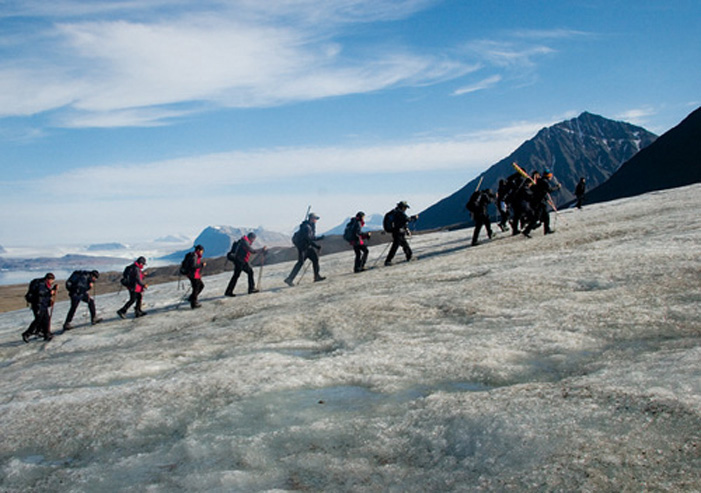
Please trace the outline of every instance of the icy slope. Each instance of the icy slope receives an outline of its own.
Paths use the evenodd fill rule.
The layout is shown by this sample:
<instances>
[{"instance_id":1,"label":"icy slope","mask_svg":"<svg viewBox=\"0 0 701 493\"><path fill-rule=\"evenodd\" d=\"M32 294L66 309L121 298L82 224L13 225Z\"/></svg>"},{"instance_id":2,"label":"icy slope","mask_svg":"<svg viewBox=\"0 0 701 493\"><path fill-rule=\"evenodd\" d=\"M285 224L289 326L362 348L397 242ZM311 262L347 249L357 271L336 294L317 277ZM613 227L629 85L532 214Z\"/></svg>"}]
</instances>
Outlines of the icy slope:
<instances>
[{"instance_id":1,"label":"icy slope","mask_svg":"<svg viewBox=\"0 0 701 493\"><path fill-rule=\"evenodd\" d=\"M262 294L222 299L228 274L206 278L202 309L175 308L183 294L174 284L156 286L146 294L148 317L123 321L112 315L127 297L124 292L98 298L98 308L109 320L97 326L84 325L49 342L22 343L19 336L31 319L29 310L0 315L0 491L87 491L262 491L641 490L694 491L701 482L701 287L701 186L697 185L564 212L556 221L557 234L545 238L539 230L531 240L501 234L491 243L468 249L470 230L415 237L412 246L422 259L352 275L352 252L322 257L323 283L311 284L309 273L295 289L282 284L292 264L265 267ZM58 330L68 307L57 305L54 326ZM371 249L371 262L382 252L380 246Z\"/></svg>"}]
</instances>

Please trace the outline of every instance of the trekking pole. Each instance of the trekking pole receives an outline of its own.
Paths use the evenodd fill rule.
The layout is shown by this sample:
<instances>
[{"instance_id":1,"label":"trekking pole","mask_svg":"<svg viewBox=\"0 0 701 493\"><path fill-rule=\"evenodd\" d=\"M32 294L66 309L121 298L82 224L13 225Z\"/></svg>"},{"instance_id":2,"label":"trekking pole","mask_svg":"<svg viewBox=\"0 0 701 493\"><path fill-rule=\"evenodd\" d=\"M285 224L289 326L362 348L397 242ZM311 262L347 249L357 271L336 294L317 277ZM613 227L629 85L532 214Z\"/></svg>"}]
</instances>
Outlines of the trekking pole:
<instances>
[{"instance_id":1,"label":"trekking pole","mask_svg":"<svg viewBox=\"0 0 701 493\"><path fill-rule=\"evenodd\" d=\"M263 269L265 262L266 256L265 251L262 256L262 258L258 277L257 288L259 291L262 290L262 279Z\"/></svg>"},{"instance_id":2,"label":"trekking pole","mask_svg":"<svg viewBox=\"0 0 701 493\"><path fill-rule=\"evenodd\" d=\"M475 190L475 192L479 190L483 180L484 176L483 174L480 178Z\"/></svg>"},{"instance_id":3,"label":"trekking pole","mask_svg":"<svg viewBox=\"0 0 701 493\"><path fill-rule=\"evenodd\" d=\"M302 273L297 283L298 286L301 282L311 262L310 263L306 263L305 261L305 265L302 271Z\"/></svg>"},{"instance_id":4,"label":"trekking pole","mask_svg":"<svg viewBox=\"0 0 701 493\"><path fill-rule=\"evenodd\" d=\"M176 304L176 309L177 311L186 299L187 299L188 295L188 294L192 288L192 286L190 286L186 291L182 297L180 299L177 305Z\"/></svg>"},{"instance_id":5,"label":"trekking pole","mask_svg":"<svg viewBox=\"0 0 701 493\"><path fill-rule=\"evenodd\" d=\"M56 285L56 289L52 291L54 292L53 293L51 297L51 301L49 313L48 324L48 332L50 335L51 331L51 322L53 314L55 302L55 300L58 290L58 285Z\"/></svg>"},{"instance_id":6,"label":"trekking pole","mask_svg":"<svg viewBox=\"0 0 701 493\"><path fill-rule=\"evenodd\" d=\"M384 257L384 255L388 248L391 244L391 242L387 242L386 245L379 256L376 258L371 267L374 268L376 267L382 257Z\"/></svg>"}]
</instances>

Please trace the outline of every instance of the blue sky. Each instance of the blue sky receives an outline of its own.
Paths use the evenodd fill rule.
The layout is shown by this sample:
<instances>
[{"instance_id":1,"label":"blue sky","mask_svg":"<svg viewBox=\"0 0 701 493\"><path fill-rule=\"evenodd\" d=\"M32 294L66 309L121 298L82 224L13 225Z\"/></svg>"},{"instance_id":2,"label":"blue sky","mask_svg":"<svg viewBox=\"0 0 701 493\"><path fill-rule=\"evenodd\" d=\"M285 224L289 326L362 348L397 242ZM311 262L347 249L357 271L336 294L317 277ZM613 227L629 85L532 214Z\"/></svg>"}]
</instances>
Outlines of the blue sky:
<instances>
[{"instance_id":1,"label":"blue sky","mask_svg":"<svg viewBox=\"0 0 701 493\"><path fill-rule=\"evenodd\" d=\"M0 0L0 188L5 203L0 214L0 245L11 246L147 241L167 234L195 235L208 225L259 226L288 233L296 227L310 203L322 218L319 229L328 229L356 211L383 212L399 200L407 200L417 212L460 187L485 168L507 155L541 128L587 111L640 125L661 135L701 104L701 1L585 1L291 0L211 0L89 1L67 0Z\"/></svg>"}]
</instances>

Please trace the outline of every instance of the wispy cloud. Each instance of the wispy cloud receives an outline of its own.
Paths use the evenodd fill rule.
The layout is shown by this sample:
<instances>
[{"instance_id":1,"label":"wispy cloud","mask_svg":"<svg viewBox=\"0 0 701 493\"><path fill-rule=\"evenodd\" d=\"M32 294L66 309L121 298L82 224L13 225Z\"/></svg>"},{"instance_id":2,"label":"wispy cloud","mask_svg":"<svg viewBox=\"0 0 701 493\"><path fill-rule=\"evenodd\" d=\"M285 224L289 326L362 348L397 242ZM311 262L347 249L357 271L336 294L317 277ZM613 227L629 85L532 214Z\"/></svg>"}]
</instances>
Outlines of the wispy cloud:
<instances>
[{"instance_id":1,"label":"wispy cloud","mask_svg":"<svg viewBox=\"0 0 701 493\"><path fill-rule=\"evenodd\" d=\"M370 210L386 205L388 198L386 186L372 188L373 184L381 180L392 181L388 176L421 176L426 173L458 171L466 180L505 156L549 122L519 122L511 126L441 139L431 139L363 147L296 147L210 154L172 160L77 169L24 182L0 183L3 196L10 204L22 196L43 197L35 210L30 206L18 210L0 210L0 221L10 229L39 221L46 203L53 203L51 218L38 228L42 235L59 235L71 228L75 216L90 222L88 216L96 218L89 231L93 238L128 237L130 227L124 216L137 215L140 229L165 233L179 231L173 224L178 221L198 224L196 210L207 210L208 222L232 223L231 211L236 211L235 222L250 225L262 224L278 230L297 223L299 213L284 204L307 201L313 196L316 203L324 206L329 222L342 219L352 209L362 206ZM441 197L445 190L427 190L418 183L413 190L405 190L406 198L414 201L416 208L425 207ZM349 177L363 185L349 192ZM97 227L104 224L104 232L97 234ZM266 206L257 208L250 200ZM299 183L314 184L300 188ZM294 192L287 183L294 183Z\"/></svg>"},{"instance_id":2,"label":"wispy cloud","mask_svg":"<svg viewBox=\"0 0 701 493\"><path fill-rule=\"evenodd\" d=\"M53 22L33 53L24 53L0 63L0 116L30 115L57 109L69 109L58 120L67 126L154 125L164 121L154 107L196 102L222 107L262 107L374 91L406 85L432 84L463 75L475 69L461 60L414 53L406 48L375 48L367 53L347 53L336 37L346 33L347 24L402 18L431 3L424 0L373 2L362 0L323 2L316 0L289 0L271 3L244 0L234 3L211 1L196 4L174 1L161 3L167 13L152 14L142 4L125 1L87 8L84 2L59 2L47 11ZM13 3L17 14L32 12L39 16L39 2L31 2L23 8ZM169 118L175 116L171 107L162 113Z\"/></svg>"},{"instance_id":3,"label":"wispy cloud","mask_svg":"<svg viewBox=\"0 0 701 493\"><path fill-rule=\"evenodd\" d=\"M486 89L492 87L498 83L502 80L502 76L498 75L495 75L482 80L474 84L462 87L453 92L453 96L457 96L478 91Z\"/></svg>"},{"instance_id":4,"label":"wispy cloud","mask_svg":"<svg viewBox=\"0 0 701 493\"><path fill-rule=\"evenodd\" d=\"M650 117L656 115L657 111L653 108L648 106L646 107L629 109L616 115L615 114L615 118L621 120L638 125L644 125L648 123Z\"/></svg>"}]
</instances>

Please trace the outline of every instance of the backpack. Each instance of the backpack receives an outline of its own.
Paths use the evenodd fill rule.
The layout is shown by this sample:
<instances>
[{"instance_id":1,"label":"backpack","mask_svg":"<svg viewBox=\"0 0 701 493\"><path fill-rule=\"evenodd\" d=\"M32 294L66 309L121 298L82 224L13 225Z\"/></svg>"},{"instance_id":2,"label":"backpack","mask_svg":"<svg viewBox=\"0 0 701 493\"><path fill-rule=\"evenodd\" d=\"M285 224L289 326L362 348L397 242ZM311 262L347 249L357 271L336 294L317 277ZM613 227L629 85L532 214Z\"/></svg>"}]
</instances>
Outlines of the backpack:
<instances>
[{"instance_id":1,"label":"backpack","mask_svg":"<svg viewBox=\"0 0 701 493\"><path fill-rule=\"evenodd\" d=\"M393 209L385 214L383 218L383 227L384 231L388 233L392 233L394 230L394 220L395 210Z\"/></svg>"},{"instance_id":2,"label":"backpack","mask_svg":"<svg viewBox=\"0 0 701 493\"><path fill-rule=\"evenodd\" d=\"M305 237L302 233L302 225L300 225L300 228L296 231L292 237L292 242L296 247L301 248L305 248L306 246L305 241L306 243L306 239Z\"/></svg>"},{"instance_id":3,"label":"backpack","mask_svg":"<svg viewBox=\"0 0 701 493\"><path fill-rule=\"evenodd\" d=\"M227 259L232 262L234 262L236 258L237 253L239 249L241 239L234 241L230 250L227 254Z\"/></svg>"},{"instance_id":4,"label":"backpack","mask_svg":"<svg viewBox=\"0 0 701 493\"><path fill-rule=\"evenodd\" d=\"M73 291L77 290L81 280L81 276L83 275L83 271L74 271L69 277L66 282L66 288L69 293L73 292Z\"/></svg>"},{"instance_id":5,"label":"backpack","mask_svg":"<svg viewBox=\"0 0 701 493\"><path fill-rule=\"evenodd\" d=\"M477 206L481 193L480 191L475 191L471 196L466 205L466 208L468 211L473 213L477 211Z\"/></svg>"},{"instance_id":6,"label":"backpack","mask_svg":"<svg viewBox=\"0 0 701 493\"><path fill-rule=\"evenodd\" d=\"M181 275L189 276L191 272L193 263L193 258L195 254L194 252L188 252L181 263L179 271Z\"/></svg>"},{"instance_id":7,"label":"backpack","mask_svg":"<svg viewBox=\"0 0 701 493\"><path fill-rule=\"evenodd\" d=\"M27 293L25 295L25 299L28 303L33 304L39 302L39 287L42 282L44 282L44 278L38 278L31 281L29 285Z\"/></svg>"},{"instance_id":8,"label":"backpack","mask_svg":"<svg viewBox=\"0 0 701 493\"><path fill-rule=\"evenodd\" d=\"M351 218L351 219L346 226L343 235L343 239L349 242L356 240L356 238L354 234L355 224L357 223L357 219L353 218Z\"/></svg>"},{"instance_id":9,"label":"backpack","mask_svg":"<svg viewBox=\"0 0 701 493\"><path fill-rule=\"evenodd\" d=\"M134 264L130 264L123 270L123 274L121 280L120 278L120 283L125 287L129 288L132 283L131 281L132 275L132 267L134 267Z\"/></svg>"}]
</instances>

